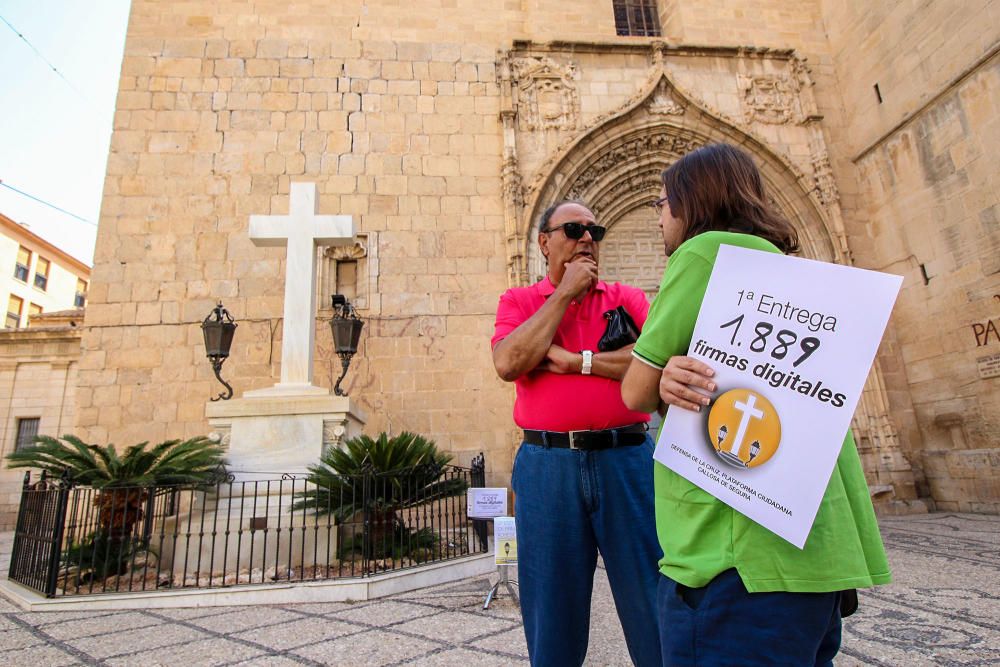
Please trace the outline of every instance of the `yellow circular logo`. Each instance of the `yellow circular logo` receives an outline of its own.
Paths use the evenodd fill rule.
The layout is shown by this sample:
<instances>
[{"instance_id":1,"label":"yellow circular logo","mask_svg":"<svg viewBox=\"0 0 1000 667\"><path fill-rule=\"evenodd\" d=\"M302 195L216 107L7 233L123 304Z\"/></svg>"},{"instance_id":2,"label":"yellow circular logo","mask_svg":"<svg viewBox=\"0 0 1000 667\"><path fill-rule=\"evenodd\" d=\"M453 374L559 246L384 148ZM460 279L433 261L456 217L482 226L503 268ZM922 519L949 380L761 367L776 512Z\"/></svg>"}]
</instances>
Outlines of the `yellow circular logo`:
<instances>
[{"instance_id":1,"label":"yellow circular logo","mask_svg":"<svg viewBox=\"0 0 1000 667\"><path fill-rule=\"evenodd\" d=\"M781 436L780 419L774 406L758 392L747 389L734 389L725 392L715 400L709 412L707 423L709 439L718 456L731 465L743 468L751 468L761 465L771 458L778 449Z\"/></svg>"}]
</instances>

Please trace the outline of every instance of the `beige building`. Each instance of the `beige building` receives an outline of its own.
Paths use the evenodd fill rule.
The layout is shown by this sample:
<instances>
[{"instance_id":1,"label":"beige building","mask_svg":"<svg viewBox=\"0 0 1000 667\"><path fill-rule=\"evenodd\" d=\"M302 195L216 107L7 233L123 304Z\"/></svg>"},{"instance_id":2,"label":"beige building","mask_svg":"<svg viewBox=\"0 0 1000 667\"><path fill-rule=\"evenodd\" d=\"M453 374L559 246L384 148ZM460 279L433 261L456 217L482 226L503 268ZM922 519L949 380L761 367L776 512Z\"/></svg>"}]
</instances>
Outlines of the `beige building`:
<instances>
[{"instance_id":1,"label":"beige building","mask_svg":"<svg viewBox=\"0 0 1000 667\"><path fill-rule=\"evenodd\" d=\"M7 308L3 326L0 330L0 457L30 444L36 434L57 435L72 432L74 425L74 397L77 364L79 360L83 312L90 279L90 267L33 233L29 229L0 214L0 293ZM13 528L23 472L8 470L0 466L0 531Z\"/></svg>"},{"instance_id":2,"label":"beige building","mask_svg":"<svg viewBox=\"0 0 1000 667\"><path fill-rule=\"evenodd\" d=\"M648 203L658 192L658 172L691 148L715 141L737 142L755 154L780 208L800 228L805 256L897 273L906 281L854 423L874 497L883 512L940 509L1000 511L1000 210L997 156L1000 137L1000 2L939 0L924 3L749 0L519 0L485 4L471 0L349 0L319 3L134 1L131 11L79 370L76 416L77 432L93 441L126 443L205 433L205 405L215 388L198 325L220 298L241 324L225 371L238 393L271 385L279 375L284 249L255 247L247 235L249 215L286 213L291 181L317 182L320 213L354 215L362 236L353 247L323 250L319 304L335 292L349 294L368 324L345 386L369 416L369 430L412 430L430 435L463 462L485 450L492 484L506 485L519 434L511 422L513 388L495 377L488 346L498 294L510 285L527 284L544 271L534 243L539 211L558 198L583 197L610 229L603 248L602 273L654 291L664 264ZM325 322L317 321L316 379L329 387L340 369Z\"/></svg>"},{"instance_id":3,"label":"beige building","mask_svg":"<svg viewBox=\"0 0 1000 667\"><path fill-rule=\"evenodd\" d=\"M30 326L29 318L44 313L84 307L90 279L90 267L30 231L28 226L19 224L0 213L0 268L0 294L7 308L2 328L13 329Z\"/></svg>"},{"instance_id":4,"label":"beige building","mask_svg":"<svg viewBox=\"0 0 1000 667\"><path fill-rule=\"evenodd\" d=\"M29 328L16 330L0 329L0 457L31 443L31 438L37 434L59 436L73 431L77 369L79 360L83 313L80 309L43 314L33 317ZM15 525L17 505L25 470L10 470L0 466L0 531L12 530Z\"/></svg>"}]
</instances>

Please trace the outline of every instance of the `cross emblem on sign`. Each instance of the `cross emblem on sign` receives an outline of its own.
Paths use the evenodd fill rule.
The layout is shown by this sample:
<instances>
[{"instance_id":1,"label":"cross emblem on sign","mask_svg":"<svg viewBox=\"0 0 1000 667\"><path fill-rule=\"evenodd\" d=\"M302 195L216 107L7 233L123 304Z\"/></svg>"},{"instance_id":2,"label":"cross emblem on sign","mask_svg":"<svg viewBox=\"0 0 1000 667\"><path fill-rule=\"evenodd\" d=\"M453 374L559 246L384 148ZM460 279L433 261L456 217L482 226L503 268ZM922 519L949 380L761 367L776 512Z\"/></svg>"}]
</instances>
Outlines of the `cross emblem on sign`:
<instances>
[{"instance_id":1,"label":"cross emblem on sign","mask_svg":"<svg viewBox=\"0 0 1000 667\"><path fill-rule=\"evenodd\" d=\"M765 416L763 411L755 407L756 403L756 397L750 393L746 402L735 401L734 407L741 412L741 419L734 439L734 443L730 448L731 453L738 456L738 453L741 446L751 419L761 419Z\"/></svg>"},{"instance_id":2,"label":"cross emblem on sign","mask_svg":"<svg viewBox=\"0 0 1000 667\"><path fill-rule=\"evenodd\" d=\"M255 245L266 247L287 246L284 304L281 379L276 388L285 391L308 390L312 388L316 306L316 245L348 245L354 241L355 227L353 217L345 215L317 215L316 183L291 183L289 215L250 215L250 238Z\"/></svg>"}]
</instances>

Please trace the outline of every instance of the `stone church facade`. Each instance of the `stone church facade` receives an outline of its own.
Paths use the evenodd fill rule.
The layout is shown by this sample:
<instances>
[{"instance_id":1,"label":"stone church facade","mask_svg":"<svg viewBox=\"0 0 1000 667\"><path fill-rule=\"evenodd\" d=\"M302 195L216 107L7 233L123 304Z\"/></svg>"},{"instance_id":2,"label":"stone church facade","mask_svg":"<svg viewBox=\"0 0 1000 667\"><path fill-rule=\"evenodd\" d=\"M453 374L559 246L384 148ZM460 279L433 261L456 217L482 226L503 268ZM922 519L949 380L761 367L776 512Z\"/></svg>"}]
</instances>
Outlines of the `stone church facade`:
<instances>
[{"instance_id":1,"label":"stone church facade","mask_svg":"<svg viewBox=\"0 0 1000 667\"><path fill-rule=\"evenodd\" d=\"M519 436L511 420L513 390L493 372L489 343L498 295L509 286L531 283L545 272L534 241L539 213L556 199L583 198L610 230L602 248L602 274L655 292L665 261L649 202L657 195L659 171L693 148L720 140L742 145L756 156L778 208L799 228L804 256L904 275L904 286L853 423L875 501L883 512L942 509L1000 511L1000 204L996 157L1000 132L1000 3L944 1L850 5L836 2L579 0L275 2L181 2L137 0L132 5L83 340L75 409L78 433L93 441L133 442L206 433L205 406L215 382L202 347L200 322L220 299L241 324L224 373L239 393L273 384L279 375L285 250L254 247L247 234L249 215L286 213L290 182L316 181L320 213L354 215L360 234L355 245L321 250L320 305L334 293L347 294L366 321L363 344L344 385L368 416L368 431L407 429L429 435L462 462L485 451L491 483L506 485ZM331 345L328 305L316 321L316 382L331 386L341 367ZM659 24L660 36L619 36L614 6L651 5Z\"/></svg>"}]
</instances>

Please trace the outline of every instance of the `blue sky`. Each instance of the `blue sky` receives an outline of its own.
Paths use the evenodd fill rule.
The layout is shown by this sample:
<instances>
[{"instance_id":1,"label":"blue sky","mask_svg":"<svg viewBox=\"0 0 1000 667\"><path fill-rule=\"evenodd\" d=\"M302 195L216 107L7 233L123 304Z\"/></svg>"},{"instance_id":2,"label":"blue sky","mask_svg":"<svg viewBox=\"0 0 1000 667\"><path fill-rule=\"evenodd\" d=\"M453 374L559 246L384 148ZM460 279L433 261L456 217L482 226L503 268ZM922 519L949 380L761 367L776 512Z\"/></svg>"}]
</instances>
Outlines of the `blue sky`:
<instances>
[{"instance_id":1,"label":"blue sky","mask_svg":"<svg viewBox=\"0 0 1000 667\"><path fill-rule=\"evenodd\" d=\"M90 265L92 260L130 1L126 0L100 0L91 3L68 0L0 0L0 15L15 28L66 78L62 78L4 23L0 21L0 92L0 181L95 223L91 225L35 202L4 187L0 187L0 212L18 222L27 223L31 231Z\"/></svg>"}]
</instances>

